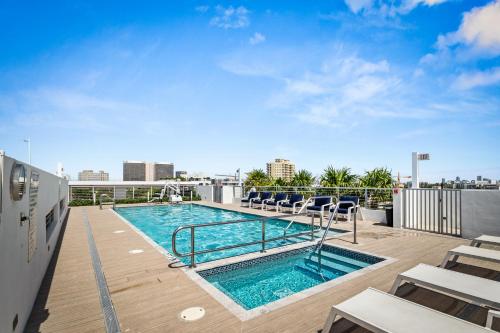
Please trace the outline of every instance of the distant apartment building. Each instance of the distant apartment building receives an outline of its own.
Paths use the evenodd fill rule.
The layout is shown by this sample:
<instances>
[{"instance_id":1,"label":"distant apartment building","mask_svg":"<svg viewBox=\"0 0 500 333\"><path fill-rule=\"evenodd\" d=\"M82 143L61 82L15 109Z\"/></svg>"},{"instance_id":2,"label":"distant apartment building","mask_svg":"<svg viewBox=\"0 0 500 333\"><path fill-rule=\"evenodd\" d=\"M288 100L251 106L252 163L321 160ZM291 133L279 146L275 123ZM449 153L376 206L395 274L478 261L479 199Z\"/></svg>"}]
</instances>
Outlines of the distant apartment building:
<instances>
[{"instance_id":1,"label":"distant apartment building","mask_svg":"<svg viewBox=\"0 0 500 333\"><path fill-rule=\"evenodd\" d=\"M170 179L174 178L174 164L172 163L153 163L153 168L154 172L153 176L153 180L161 180Z\"/></svg>"},{"instance_id":2,"label":"distant apartment building","mask_svg":"<svg viewBox=\"0 0 500 333\"><path fill-rule=\"evenodd\" d=\"M275 159L275 161L267 163L267 175L275 179L280 178L289 181L294 177L295 171L295 164L285 159Z\"/></svg>"},{"instance_id":3,"label":"distant apartment building","mask_svg":"<svg viewBox=\"0 0 500 333\"><path fill-rule=\"evenodd\" d=\"M174 164L172 163L161 162L161 163L154 162L136 161L123 161L123 181L155 181L159 180L172 179L174 176Z\"/></svg>"},{"instance_id":4,"label":"distant apartment building","mask_svg":"<svg viewBox=\"0 0 500 333\"><path fill-rule=\"evenodd\" d=\"M123 180L126 181L145 181L146 179L146 162L142 161L124 161L123 164Z\"/></svg>"},{"instance_id":5,"label":"distant apartment building","mask_svg":"<svg viewBox=\"0 0 500 333\"><path fill-rule=\"evenodd\" d=\"M100 172L95 172L92 170L82 170L82 171L78 173L78 180L81 181L109 181L109 173L106 172L102 170L98 171Z\"/></svg>"},{"instance_id":6,"label":"distant apartment building","mask_svg":"<svg viewBox=\"0 0 500 333\"><path fill-rule=\"evenodd\" d=\"M175 177L181 179L187 179L188 177L188 175L186 171L176 171L175 173Z\"/></svg>"}]
</instances>

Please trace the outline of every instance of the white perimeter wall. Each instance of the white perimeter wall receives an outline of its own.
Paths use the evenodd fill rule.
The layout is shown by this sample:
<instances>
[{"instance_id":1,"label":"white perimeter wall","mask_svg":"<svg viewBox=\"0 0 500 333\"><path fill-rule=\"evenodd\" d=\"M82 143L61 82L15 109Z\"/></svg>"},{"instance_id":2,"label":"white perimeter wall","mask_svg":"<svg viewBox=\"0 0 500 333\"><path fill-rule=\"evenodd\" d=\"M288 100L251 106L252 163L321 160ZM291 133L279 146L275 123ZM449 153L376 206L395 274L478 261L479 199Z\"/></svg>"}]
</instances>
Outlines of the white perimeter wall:
<instances>
[{"instance_id":1,"label":"white perimeter wall","mask_svg":"<svg viewBox=\"0 0 500 333\"><path fill-rule=\"evenodd\" d=\"M16 161L11 158L0 155L0 270L0 332L22 332L26 324L43 278L56 245L62 223L67 211L68 182L56 176L25 164L27 178L25 194L20 201L11 201L10 190L10 176L12 167ZM33 248L33 254L30 262L28 262L28 239L29 221L20 225L20 212L29 216L29 202L30 176L32 170L39 174L39 184L37 200L34 212L34 220L32 225L36 226L34 237L36 244ZM50 238L46 240L45 217L55 207L54 226ZM59 212L59 203L61 199L65 201L63 211ZM18 322L17 327L13 331L13 321L17 314Z\"/></svg>"},{"instance_id":2,"label":"white perimeter wall","mask_svg":"<svg viewBox=\"0 0 500 333\"><path fill-rule=\"evenodd\" d=\"M500 191L494 190L464 190L461 197L462 201L461 207L462 217L462 236L465 238L474 238L484 234L500 236Z\"/></svg>"},{"instance_id":3,"label":"white perimeter wall","mask_svg":"<svg viewBox=\"0 0 500 333\"><path fill-rule=\"evenodd\" d=\"M196 187L197 194L198 192L199 196L200 194L201 200L209 202L213 202L213 186L211 185L200 185Z\"/></svg>"}]
</instances>

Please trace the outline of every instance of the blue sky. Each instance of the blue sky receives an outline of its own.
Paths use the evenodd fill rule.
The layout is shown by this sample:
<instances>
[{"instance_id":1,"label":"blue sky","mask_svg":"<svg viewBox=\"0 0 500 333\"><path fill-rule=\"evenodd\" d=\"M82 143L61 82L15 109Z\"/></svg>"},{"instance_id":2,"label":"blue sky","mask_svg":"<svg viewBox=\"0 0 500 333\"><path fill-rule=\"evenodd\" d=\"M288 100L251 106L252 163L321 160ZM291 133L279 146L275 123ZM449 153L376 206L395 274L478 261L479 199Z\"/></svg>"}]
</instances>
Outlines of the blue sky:
<instances>
[{"instance_id":1,"label":"blue sky","mask_svg":"<svg viewBox=\"0 0 500 333\"><path fill-rule=\"evenodd\" d=\"M121 162L127 159L175 162L176 169L210 174L264 168L267 161L279 157L292 159L298 166L319 175L327 165L351 167L357 174L381 165L405 175L411 174L411 151L429 152L432 160L421 165L423 180L460 177L473 178L477 175L500 179L500 10L500 1L415 0L391 1L351 0L325 1L155 2L103 2L95 1L46 2L2 1L0 7L0 148L19 160L27 160L25 137L32 138L32 160L35 165L53 171L59 160L73 177L82 169L106 169L114 179L121 179Z\"/></svg>"}]
</instances>

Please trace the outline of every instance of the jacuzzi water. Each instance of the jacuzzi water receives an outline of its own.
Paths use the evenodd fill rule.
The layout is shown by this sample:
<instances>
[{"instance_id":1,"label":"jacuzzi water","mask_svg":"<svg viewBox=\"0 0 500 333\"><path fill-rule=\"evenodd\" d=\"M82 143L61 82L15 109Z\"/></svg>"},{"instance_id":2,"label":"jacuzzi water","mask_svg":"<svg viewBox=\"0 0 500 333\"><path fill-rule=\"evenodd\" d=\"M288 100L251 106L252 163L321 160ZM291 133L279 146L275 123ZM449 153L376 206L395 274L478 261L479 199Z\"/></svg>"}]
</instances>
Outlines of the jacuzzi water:
<instances>
[{"instance_id":1,"label":"jacuzzi water","mask_svg":"<svg viewBox=\"0 0 500 333\"><path fill-rule=\"evenodd\" d=\"M384 260L381 258L324 244L321 251L314 251L314 247L308 247L267 256L198 272L205 279L244 308L248 310L273 302L301 291L338 278L345 275Z\"/></svg>"},{"instance_id":2,"label":"jacuzzi water","mask_svg":"<svg viewBox=\"0 0 500 333\"><path fill-rule=\"evenodd\" d=\"M128 207L116 208L115 211L162 247L172 254L172 235L177 227L186 225L211 223L234 220L255 218L260 216L193 204L184 204L180 205ZM238 244L261 240L262 236L260 221L246 223L230 224L211 227L197 228L195 232L195 247L196 251L219 248L225 246ZM200 263L230 257L261 250L261 244L196 255L196 262ZM282 236L284 228L288 225L288 221L275 219L266 221L266 239ZM190 253L190 229L180 231L177 235L177 250L182 253ZM266 243L266 248L272 248L310 240L310 235L297 237ZM290 235L310 231L310 225L294 223L286 234ZM329 237L346 231L330 229ZM184 263L189 263L190 257L181 258ZM323 232L317 232L314 237L321 237Z\"/></svg>"}]
</instances>

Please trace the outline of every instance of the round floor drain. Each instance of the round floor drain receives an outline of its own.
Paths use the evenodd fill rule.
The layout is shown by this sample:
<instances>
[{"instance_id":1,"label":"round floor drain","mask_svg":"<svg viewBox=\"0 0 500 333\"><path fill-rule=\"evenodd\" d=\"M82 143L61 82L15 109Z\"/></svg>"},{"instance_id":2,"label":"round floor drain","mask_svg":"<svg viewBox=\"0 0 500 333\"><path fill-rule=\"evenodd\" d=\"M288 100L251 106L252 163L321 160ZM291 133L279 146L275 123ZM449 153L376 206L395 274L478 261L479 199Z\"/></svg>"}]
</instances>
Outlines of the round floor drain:
<instances>
[{"instance_id":1,"label":"round floor drain","mask_svg":"<svg viewBox=\"0 0 500 333\"><path fill-rule=\"evenodd\" d=\"M201 319L205 314L205 309L200 307L192 307L184 310L180 313L180 317L182 320L189 321L195 321Z\"/></svg>"},{"instance_id":2,"label":"round floor drain","mask_svg":"<svg viewBox=\"0 0 500 333\"><path fill-rule=\"evenodd\" d=\"M133 250L127 251L131 254L137 254L142 253L145 251L141 249L135 249Z\"/></svg>"}]
</instances>

